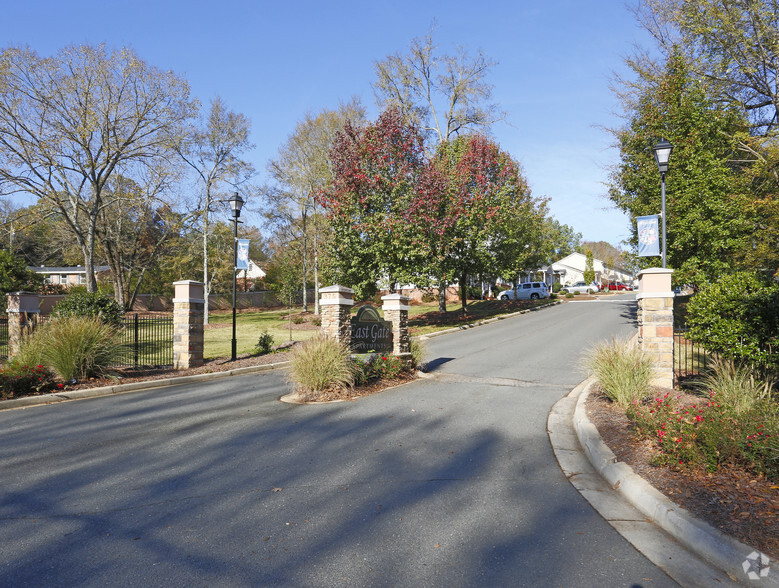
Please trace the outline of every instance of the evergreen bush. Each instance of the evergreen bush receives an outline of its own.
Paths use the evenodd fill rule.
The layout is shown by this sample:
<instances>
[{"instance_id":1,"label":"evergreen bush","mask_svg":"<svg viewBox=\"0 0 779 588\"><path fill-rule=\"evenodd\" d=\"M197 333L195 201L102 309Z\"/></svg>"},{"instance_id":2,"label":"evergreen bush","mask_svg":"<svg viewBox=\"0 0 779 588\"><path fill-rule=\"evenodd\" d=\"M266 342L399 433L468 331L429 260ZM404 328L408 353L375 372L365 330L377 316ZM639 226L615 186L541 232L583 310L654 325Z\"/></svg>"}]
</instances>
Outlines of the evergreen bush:
<instances>
[{"instance_id":1,"label":"evergreen bush","mask_svg":"<svg viewBox=\"0 0 779 588\"><path fill-rule=\"evenodd\" d=\"M74 290L53 308L52 313L53 317L92 317L100 319L103 323L119 325L123 316L124 312L118 303L111 297L105 294L97 292L87 292L83 290Z\"/></svg>"},{"instance_id":2,"label":"evergreen bush","mask_svg":"<svg viewBox=\"0 0 779 588\"><path fill-rule=\"evenodd\" d=\"M705 287L690 299L687 309L688 338L699 343L707 350L737 362L746 362L774 376L779 375L779 285L753 272L739 272L725 277Z\"/></svg>"}]
</instances>

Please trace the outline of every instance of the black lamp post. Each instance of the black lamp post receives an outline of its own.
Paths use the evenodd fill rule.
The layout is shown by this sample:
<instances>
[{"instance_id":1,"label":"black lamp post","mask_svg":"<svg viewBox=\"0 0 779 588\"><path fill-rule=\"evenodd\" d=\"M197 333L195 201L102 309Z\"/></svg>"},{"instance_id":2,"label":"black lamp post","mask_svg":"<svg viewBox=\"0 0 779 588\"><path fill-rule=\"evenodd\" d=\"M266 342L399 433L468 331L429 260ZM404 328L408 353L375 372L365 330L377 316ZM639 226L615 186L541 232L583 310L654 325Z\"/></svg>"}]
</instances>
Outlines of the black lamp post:
<instances>
[{"instance_id":1,"label":"black lamp post","mask_svg":"<svg viewBox=\"0 0 779 588\"><path fill-rule=\"evenodd\" d=\"M661 177L661 205L662 227L662 267L666 269L666 202L665 175L668 170L668 163L673 147L671 143L663 138L653 149L655 157Z\"/></svg>"},{"instance_id":2,"label":"black lamp post","mask_svg":"<svg viewBox=\"0 0 779 588\"><path fill-rule=\"evenodd\" d=\"M234 230L234 253L233 276L233 285L232 308L233 313L232 320L232 361L236 361L237 350L236 327L236 278L237 272L236 268L237 264L237 232L240 213L244 202L237 192L228 201L233 214Z\"/></svg>"}]
</instances>

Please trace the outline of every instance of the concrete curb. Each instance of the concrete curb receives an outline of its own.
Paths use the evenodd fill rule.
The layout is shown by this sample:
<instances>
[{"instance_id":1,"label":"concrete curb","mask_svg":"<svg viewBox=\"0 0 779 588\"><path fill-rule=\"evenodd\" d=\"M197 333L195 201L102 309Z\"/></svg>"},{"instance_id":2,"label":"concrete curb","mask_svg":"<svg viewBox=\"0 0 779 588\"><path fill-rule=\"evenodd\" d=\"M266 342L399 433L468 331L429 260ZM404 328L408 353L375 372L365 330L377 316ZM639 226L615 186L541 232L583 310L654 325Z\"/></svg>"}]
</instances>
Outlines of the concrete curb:
<instances>
[{"instance_id":1,"label":"concrete curb","mask_svg":"<svg viewBox=\"0 0 779 588\"><path fill-rule=\"evenodd\" d=\"M412 336L413 339L423 340L447 334L454 333L499 321L511 318L546 308L552 306L562 304L563 300L554 300L544 304L512 313L498 316L469 324L450 328L422 335Z\"/></svg>"},{"instance_id":2,"label":"concrete curb","mask_svg":"<svg viewBox=\"0 0 779 588\"><path fill-rule=\"evenodd\" d=\"M238 368L232 370L159 379L123 384L36 396L30 396L14 399L0 401L0 410L7 410L32 406L50 404L67 401L126 393L182 384L203 382L221 378L282 369L288 366L290 361L278 363Z\"/></svg>"},{"instance_id":3,"label":"concrete curb","mask_svg":"<svg viewBox=\"0 0 779 588\"><path fill-rule=\"evenodd\" d=\"M607 483L639 511L685 546L732 577L747 580L743 564L748 558L755 559L757 550L732 538L706 523L696 518L687 511L674 503L638 475L625 462L619 462L614 454L602 440L597 429L587 417L585 403L596 381L591 379L582 383L574 392L579 391L573 415L573 425L580 443L591 464ZM779 587L779 573L774 572L763 578L748 580L751 586Z\"/></svg>"}]
</instances>

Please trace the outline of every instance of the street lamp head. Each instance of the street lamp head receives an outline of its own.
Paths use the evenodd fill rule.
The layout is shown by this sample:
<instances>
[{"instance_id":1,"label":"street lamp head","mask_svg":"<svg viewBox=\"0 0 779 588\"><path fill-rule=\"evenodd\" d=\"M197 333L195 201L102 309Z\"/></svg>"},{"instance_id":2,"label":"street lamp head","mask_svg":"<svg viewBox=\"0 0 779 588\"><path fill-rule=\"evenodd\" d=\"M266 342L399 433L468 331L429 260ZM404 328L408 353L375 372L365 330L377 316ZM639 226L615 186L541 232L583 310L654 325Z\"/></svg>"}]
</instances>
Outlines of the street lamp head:
<instances>
[{"instance_id":1,"label":"street lamp head","mask_svg":"<svg viewBox=\"0 0 779 588\"><path fill-rule=\"evenodd\" d=\"M655 145L653 149L658 168L660 173L663 174L668 171L668 163L673 147L670 142L663 138Z\"/></svg>"},{"instance_id":2,"label":"street lamp head","mask_svg":"<svg viewBox=\"0 0 779 588\"><path fill-rule=\"evenodd\" d=\"M237 219L240 215L241 210L244 203L243 199L240 196L236 191L234 194L228 201L234 217Z\"/></svg>"}]
</instances>

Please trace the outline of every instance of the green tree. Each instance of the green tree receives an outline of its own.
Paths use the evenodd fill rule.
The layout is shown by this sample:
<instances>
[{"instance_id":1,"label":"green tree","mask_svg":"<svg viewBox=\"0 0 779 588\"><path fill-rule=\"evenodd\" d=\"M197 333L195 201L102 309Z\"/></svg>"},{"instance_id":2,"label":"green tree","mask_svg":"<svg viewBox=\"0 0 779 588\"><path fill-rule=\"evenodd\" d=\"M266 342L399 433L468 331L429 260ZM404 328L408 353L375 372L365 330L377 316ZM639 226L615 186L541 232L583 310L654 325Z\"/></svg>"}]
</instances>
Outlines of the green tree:
<instances>
[{"instance_id":1,"label":"green tree","mask_svg":"<svg viewBox=\"0 0 779 588\"><path fill-rule=\"evenodd\" d=\"M83 255L88 291L95 291L97 286L93 271L98 217L108 202L106 186L115 174L129 176L166 156L171 146L171 138L193 111L186 82L170 72L163 72L146 64L128 49L110 51L104 46L77 45L63 48L53 58L43 58L27 48L7 48L0 53L0 193L25 192L43 201L67 223Z\"/></svg>"},{"instance_id":2,"label":"green tree","mask_svg":"<svg viewBox=\"0 0 779 588\"><path fill-rule=\"evenodd\" d=\"M667 236L668 264L675 269L674 279L679 283L699 285L729 271L737 252L741 251L754 229L754 220L745 216L741 204L743 185L738 169L736 152L731 137L745 124L738 112L715 103L706 95L705 87L692 77L683 56L677 52L670 57L657 87L647 86L634 109L629 114L629 125L616 133L620 148L620 162L611 178L609 196L614 203L633 218L660 212L660 180L651 147L663 136L674 145L670 170L667 176ZM659 265L659 258L643 258L644 266ZM633 221L631 244L637 245L636 226Z\"/></svg>"},{"instance_id":3,"label":"green tree","mask_svg":"<svg viewBox=\"0 0 779 588\"><path fill-rule=\"evenodd\" d=\"M407 282L417 275L422 253L414 248L407 211L425 162L423 139L414 126L406 123L398 110L391 110L382 114L376 122L359 129L348 122L336 138L331 153L333 172L332 188L319 194L319 202L326 211L330 232L327 243L329 276L333 281L354 288L358 297L372 294L377 280L386 280L391 291L401 282Z\"/></svg>"},{"instance_id":4,"label":"green tree","mask_svg":"<svg viewBox=\"0 0 779 588\"><path fill-rule=\"evenodd\" d=\"M591 249L587 249L585 255L586 258L585 263L585 270L583 274L584 280L588 285L595 281L594 260L594 255Z\"/></svg>"},{"instance_id":5,"label":"green tree","mask_svg":"<svg viewBox=\"0 0 779 588\"><path fill-rule=\"evenodd\" d=\"M539 202L531 197L529 187L516 162L496 144L479 135L466 135L440 145L413 197L408 213L416 250L422 252L423 275L441 276L450 282L458 279L461 289L462 312L466 312L468 279L478 275L497 275L515 271L516 258L532 238L532 229L523 235L522 228L531 229L533 225L542 223L543 213Z\"/></svg>"},{"instance_id":6,"label":"green tree","mask_svg":"<svg viewBox=\"0 0 779 588\"><path fill-rule=\"evenodd\" d=\"M779 65L779 4L774 0L752 0L740 2L729 0L645 0L640 3L637 15L642 25L650 32L665 55L671 56L680 51L685 55L692 75L715 102L737 111L742 119L742 124L718 129L730 137L735 152L729 165L741 169L746 190L739 198L734 195L734 204L742 208L742 216L749 219L751 239L746 239L733 252L739 266L747 268L779 268L779 204L775 195L779 192ZM644 74L642 80L661 70L648 60L646 53L632 59L631 63ZM642 88L643 82L633 88Z\"/></svg>"},{"instance_id":7,"label":"green tree","mask_svg":"<svg viewBox=\"0 0 779 588\"><path fill-rule=\"evenodd\" d=\"M0 249L0 294L2 294L0 301L3 311L6 307L6 296L9 292L29 290L34 292L43 282L43 277L35 272L28 270L23 260L15 256L7 250Z\"/></svg>"}]
</instances>

